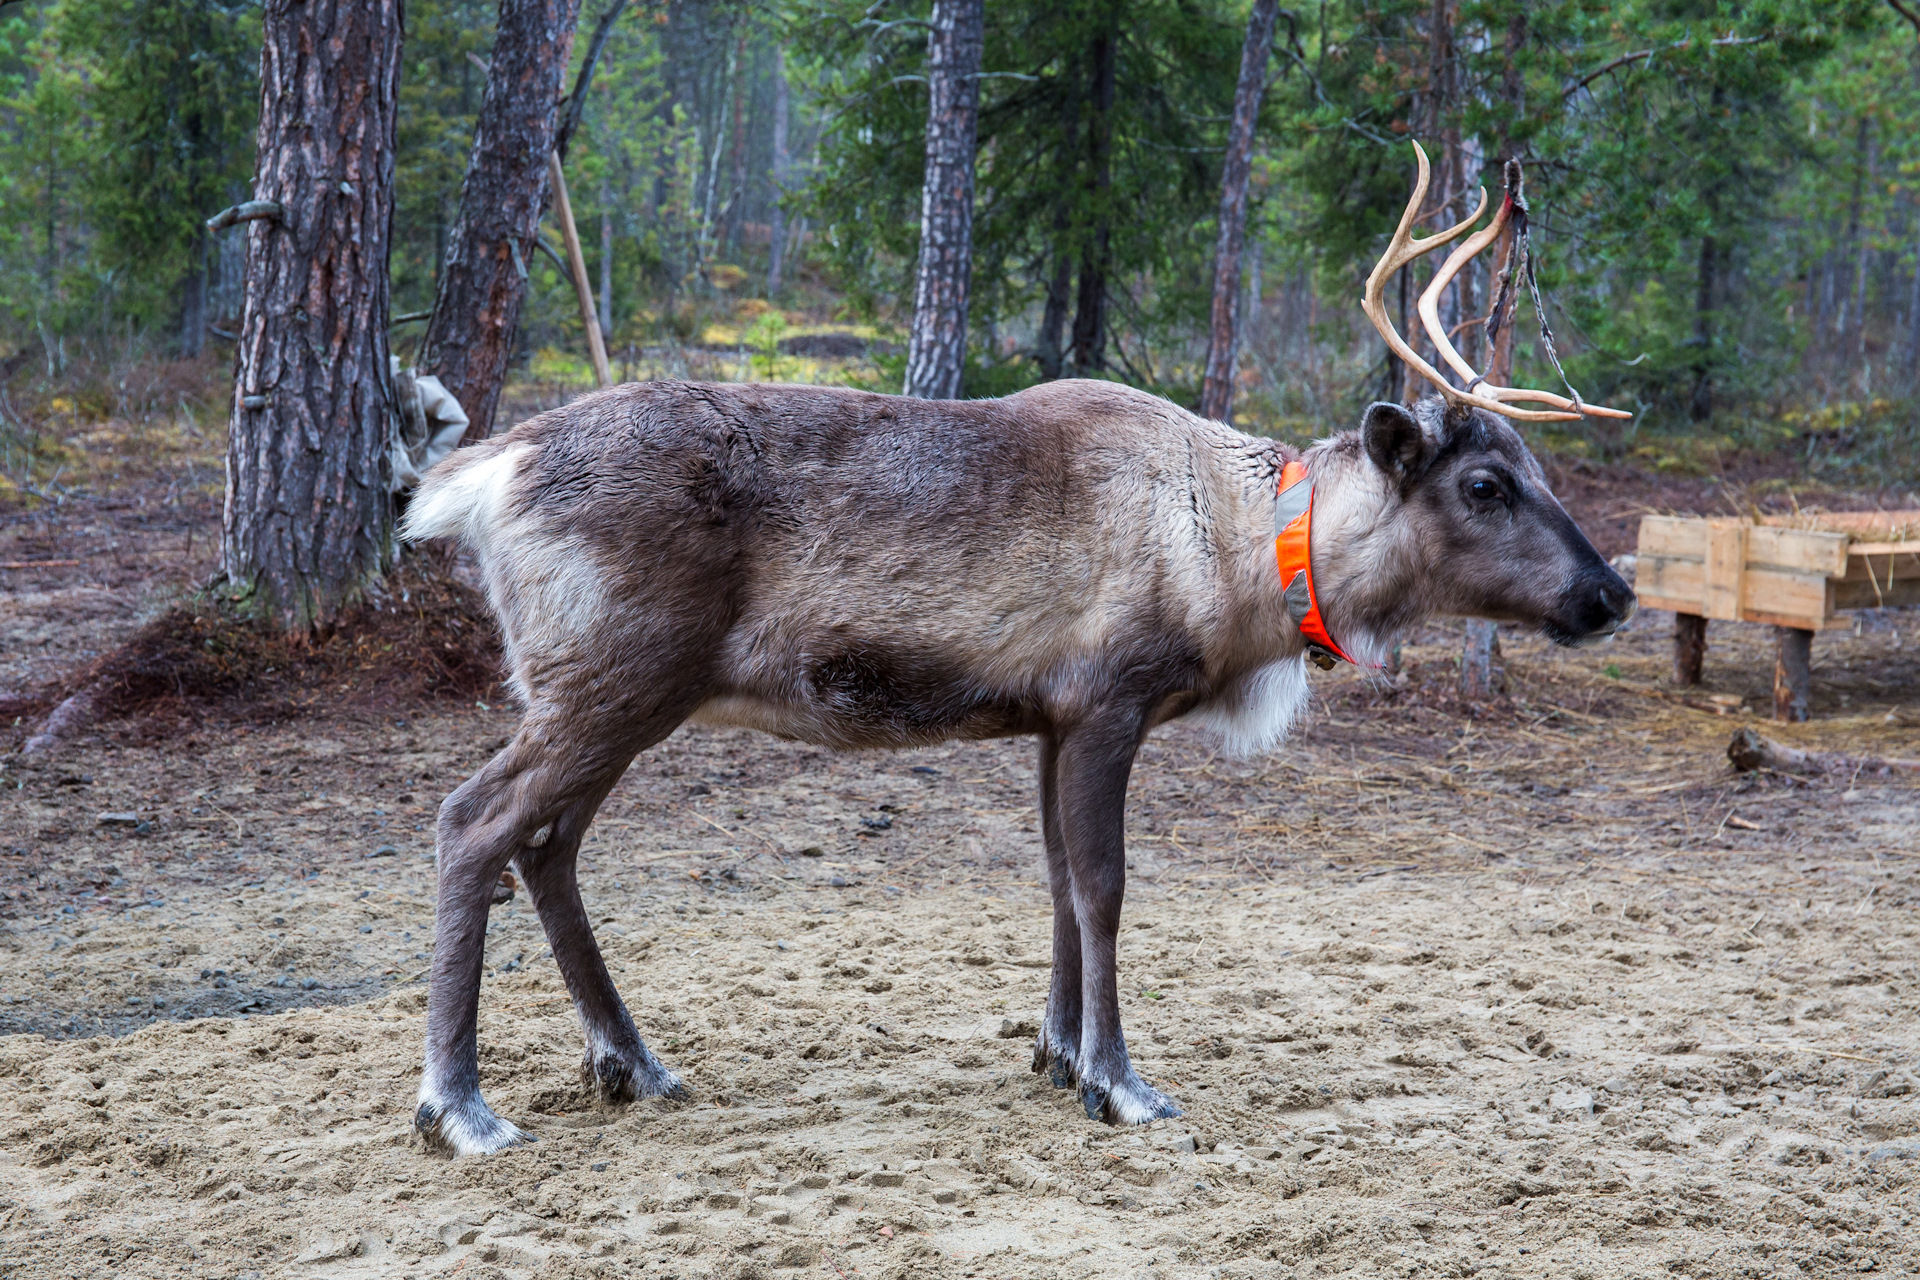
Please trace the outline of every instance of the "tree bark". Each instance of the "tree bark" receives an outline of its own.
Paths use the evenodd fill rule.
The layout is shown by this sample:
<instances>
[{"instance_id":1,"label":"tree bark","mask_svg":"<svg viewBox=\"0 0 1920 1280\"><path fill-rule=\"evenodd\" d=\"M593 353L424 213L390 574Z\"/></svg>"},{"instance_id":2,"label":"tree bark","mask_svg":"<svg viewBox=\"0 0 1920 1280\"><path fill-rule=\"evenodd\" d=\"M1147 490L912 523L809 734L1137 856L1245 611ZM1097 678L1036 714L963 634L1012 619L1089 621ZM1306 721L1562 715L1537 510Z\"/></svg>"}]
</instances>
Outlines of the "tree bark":
<instances>
[{"instance_id":1,"label":"tree bark","mask_svg":"<svg viewBox=\"0 0 1920 1280\"><path fill-rule=\"evenodd\" d=\"M223 570L234 592L290 632L326 626L386 567L392 546L392 508L386 485L392 417L388 364L389 272L401 0L268 0L263 13L262 91L253 199L278 203L283 215L249 223L244 297L227 460L227 495L223 523Z\"/></svg>"},{"instance_id":2,"label":"tree bark","mask_svg":"<svg viewBox=\"0 0 1920 1280\"><path fill-rule=\"evenodd\" d=\"M1704 616L1681 613L1675 614L1673 683L1682 686L1695 686L1701 683L1705 653L1708 647L1707 637L1708 621Z\"/></svg>"},{"instance_id":3,"label":"tree bark","mask_svg":"<svg viewBox=\"0 0 1920 1280\"><path fill-rule=\"evenodd\" d=\"M1808 720L1811 685L1811 646L1813 634L1810 630L1775 626L1776 662L1773 685L1774 719L1780 722L1802 722Z\"/></svg>"},{"instance_id":4,"label":"tree bark","mask_svg":"<svg viewBox=\"0 0 1920 1280\"><path fill-rule=\"evenodd\" d=\"M598 63L615 25L627 6L629 0L612 0L599 19L589 43L573 88L557 121L554 148L564 164L571 140L582 119L586 100ZM563 68L566 60L564 55L561 60ZM574 1L577 16L578 0Z\"/></svg>"},{"instance_id":5,"label":"tree bark","mask_svg":"<svg viewBox=\"0 0 1920 1280\"><path fill-rule=\"evenodd\" d=\"M1505 691L1504 673L1493 660L1500 653L1497 637L1497 624L1486 619L1470 618L1466 620L1466 640L1464 644L1458 682L1460 695L1471 700L1488 698Z\"/></svg>"},{"instance_id":6,"label":"tree bark","mask_svg":"<svg viewBox=\"0 0 1920 1280\"><path fill-rule=\"evenodd\" d=\"M904 393L918 398L951 399L960 397L964 366L971 267L979 81L984 35L984 0L934 0L929 41L929 106L921 220L921 242Z\"/></svg>"},{"instance_id":7,"label":"tree bark","mask_svg":"<svg viewBox=\"0 0 1920 1280\"><path fill-rule=\"evenodd\" d=\"M1210 323L1210 340L1201 398L1201 416L1230 423L1237 350L1238 306L1253 139L1265 86L1266 71L1278 12L1277 0L1255 0L1248 24L1222 176Z\"/></svg>"},{"instance_id":8,"label":"tree bark","mask_svg":"<svg viewBox=\"0 0 1920 1280\"><path fill-rule=\"evenodd\" d=\"M422 348L421 369L438 377L469 416L468 443L490 436L526 290L526 272L548 188L548 157L554 148L560 91L571 50L579 0L502 0L495 48L448 252Z\"/></svg>"},{"instance_id":9,"label":"tree bark","mask_svg":"<svg viewBox=\"0 0 1920 1280\"><path fill-rule=\"evenodd\" d=\"M770 217L770 249L767 292L770 300L780 292L782 285L787 228L785 211L781 202L784 196L790 161L788 151L789 100L784 58L784 47L776 45L773 54L772 77L772 160L773 202Z\"/></svg>"},{"instance_id":10,"label":"tree bark","mask_svg":"<svg viewBox=\"0 0 1920 1280\"><path fill-rule=\"evenodd\" d=\"M1091 47L1090 117L1087 134L1093 217L1092 229L1082 245L1070 360L1077 375L1106 369L1108 289L1107 282L1111 257L1111 192L1112 112L1116 93L1118 32L1108 27L1096 36Z\"/></svg>"}]
</instances>

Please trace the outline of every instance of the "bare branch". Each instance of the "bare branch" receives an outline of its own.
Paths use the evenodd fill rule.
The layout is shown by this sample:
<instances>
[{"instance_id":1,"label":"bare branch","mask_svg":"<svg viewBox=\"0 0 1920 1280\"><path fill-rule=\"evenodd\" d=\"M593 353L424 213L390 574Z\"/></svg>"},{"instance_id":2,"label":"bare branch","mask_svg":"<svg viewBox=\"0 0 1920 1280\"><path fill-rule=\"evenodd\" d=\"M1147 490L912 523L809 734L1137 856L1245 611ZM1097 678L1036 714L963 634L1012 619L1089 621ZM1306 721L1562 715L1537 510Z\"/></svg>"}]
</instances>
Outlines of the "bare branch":
<instances>
[{"instance_id":1,"label":"bare branch","mask_svg":"<svg viewBox=\"0 0 1920 1280\"><path fill-rule=\"evenodd\" d=\"M208 219L204 224L207 232L218 232L243 221L262 220L272 220L287 225L285 211L281 204L273 201L256 200L241 203L228 208Z\"/></svg>"},{"instance_id":2,"label":"bare branch","mask_svg":"<svg viewBox=\"0 0 1920 1280\"><path fill-rule=\"evenodd\" d=\"M536 234L534 238L535 247L544 253L552 262L560 272L563 278L571 283L574 279L571 267L556 249L542 236Z\"/></svg>"},{"instance_id":3,"label":"bare branch","mask_svg":"<svg viewBox=\"0 0 1920 1280\"><path fill-rule=\"evenodd\" d=\"M1902 17L1915 27L1916 39L1920 39L1920 12L1910 7L1901 0L1888 0L1889 5Z\"/></svg>"},{"instance_id":4,"label":"bare branch","mask_svg":"<svg viewBox=\"0 0 1920 1280\"><path fill-rule=\"evenodd\" d=\"M1685 50L1698 42L1690 38L1664 46L1637 51L1616 58L1593 71L1567 83L1562 90L1562 98L1570 97L1592 82L1626 65L1650 59L1660 52ZM1774 34L1752 37L1730 37L1714 39L1707 42L1709 47L1726 47L1750 45L1767 42L1776 38Z\"/></svg>"}]
</instances>

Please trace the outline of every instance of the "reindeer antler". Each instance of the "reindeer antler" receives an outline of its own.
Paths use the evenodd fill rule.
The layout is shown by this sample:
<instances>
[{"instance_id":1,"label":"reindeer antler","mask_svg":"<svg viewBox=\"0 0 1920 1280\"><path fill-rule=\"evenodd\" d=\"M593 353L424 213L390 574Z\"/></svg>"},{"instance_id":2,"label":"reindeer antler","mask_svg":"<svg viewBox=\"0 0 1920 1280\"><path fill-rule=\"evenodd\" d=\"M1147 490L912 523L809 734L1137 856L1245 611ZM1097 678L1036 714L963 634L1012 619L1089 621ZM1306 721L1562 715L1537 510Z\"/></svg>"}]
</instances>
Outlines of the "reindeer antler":
<instances>
[{"instance_id":1,"label":"reindeer antler","mask_svg":"<svg viewBox=\"0 0 1920 1280\"><path fill-rule=\"evenodd\" d=\"M1492 223L1459 245L1443 263L1419 299L1418 312L1437 353L1474 388L1464 391L1455 387L1447 377L1418 355L1393 327L1382 301L1386 282L1398 270L1467 231L1486 209L1487 195L1482 187L1475 212L1448 229L1416 242L1410 233L1429 186L1430 164L1424 149L1415 141L1418 176L1411 199L1386 250L1367 279L1362 307L1393 353L1435 385L1450 404L1470 405L1520 420L1578 420L1582 414L1628 418L1633 414L1608 407L1588 405L1552 393L1486 384L1454 347L1440 323L1437 311L1438 296L1467 263L1497 238L1513 212L1512 192L1507 193ZM1528 401L1556 406L1549 410L1513 408L1509 401Z\"/></svg>"}]
</instances>

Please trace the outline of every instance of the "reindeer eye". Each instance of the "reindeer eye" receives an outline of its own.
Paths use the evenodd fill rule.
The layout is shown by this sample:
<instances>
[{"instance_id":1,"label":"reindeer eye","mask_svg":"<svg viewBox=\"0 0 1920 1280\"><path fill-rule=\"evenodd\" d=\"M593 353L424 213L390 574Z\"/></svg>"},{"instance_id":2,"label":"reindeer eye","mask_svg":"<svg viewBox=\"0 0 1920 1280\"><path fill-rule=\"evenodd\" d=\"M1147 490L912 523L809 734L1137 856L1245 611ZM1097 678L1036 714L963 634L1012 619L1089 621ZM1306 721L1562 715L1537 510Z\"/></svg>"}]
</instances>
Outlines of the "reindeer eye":
<instances>
[{"instance_id":1,"label":"reindeer eye","mask_svg":"<svg viewBox=\"0 0 1920 1280\"><path fill-rule=\"evenodd\" d=\"M1471 496L1478 501L1492 501L1500 498L1500 488L1494 481L1483 478L1472 482L1469 489Z\"/></svg>"}]
</instances>

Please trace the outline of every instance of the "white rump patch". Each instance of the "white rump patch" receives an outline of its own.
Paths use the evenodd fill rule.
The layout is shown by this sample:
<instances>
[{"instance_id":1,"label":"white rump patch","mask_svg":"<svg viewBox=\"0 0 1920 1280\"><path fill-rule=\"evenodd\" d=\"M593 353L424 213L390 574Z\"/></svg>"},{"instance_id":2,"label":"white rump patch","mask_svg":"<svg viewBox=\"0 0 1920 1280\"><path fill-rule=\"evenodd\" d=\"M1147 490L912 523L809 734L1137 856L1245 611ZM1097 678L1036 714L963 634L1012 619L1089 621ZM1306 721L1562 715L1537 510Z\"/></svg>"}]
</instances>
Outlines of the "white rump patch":
<instances>
[{"instance_id":1,"label":"white rump patch","mask_svg":"<svg viewBox=\"0 0 1920 1280\"><path fill-rule=\"evenodd\" d=\"M523 457L536 446L523 442L481 460L458 466L446 473L439 468L430 474L405 514L404 536L411 540L438 537L455 537L477 550L485 548L488 533L498 527L505 499Z\"/></svg>"},{"instance_id":2,"label":"white rump patch","mask_svg":"<svg viewBox=\"0 0 1920 1280\"><path fill-rule=\"evenodd\" d=\"M1303 654L1276 661L1255 671L1219 697L1189 713L1187 717L1218 736L1221 752L1233 758L1263 753L1284 740L1304 710L1310 695Z\"/></svg>"}]
</instances>

